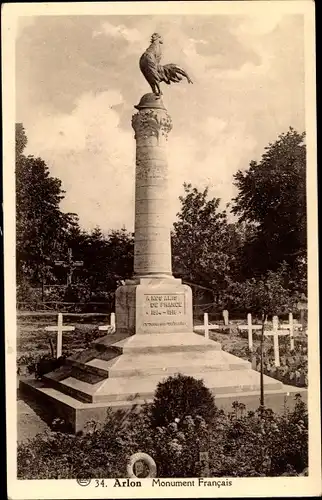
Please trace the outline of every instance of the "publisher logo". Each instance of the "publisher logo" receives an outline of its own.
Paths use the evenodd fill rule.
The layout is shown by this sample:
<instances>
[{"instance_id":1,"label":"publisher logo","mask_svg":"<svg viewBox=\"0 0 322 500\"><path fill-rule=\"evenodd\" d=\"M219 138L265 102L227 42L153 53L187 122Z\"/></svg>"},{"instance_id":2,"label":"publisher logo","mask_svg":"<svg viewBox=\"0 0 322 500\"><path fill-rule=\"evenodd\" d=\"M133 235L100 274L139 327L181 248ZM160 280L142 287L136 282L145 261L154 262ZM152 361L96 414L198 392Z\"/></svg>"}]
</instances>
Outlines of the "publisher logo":
<instances>
[{"instance_id":1,"label":"publisher logo","mask_svg":"<svg viewBox=\"0 0 322 500\"><path fill-rule=\"evenodd\" d=\"M91 479L76 479L77 483L81 486L87 486L91 483Z\"/></svg>"}]
</instances>

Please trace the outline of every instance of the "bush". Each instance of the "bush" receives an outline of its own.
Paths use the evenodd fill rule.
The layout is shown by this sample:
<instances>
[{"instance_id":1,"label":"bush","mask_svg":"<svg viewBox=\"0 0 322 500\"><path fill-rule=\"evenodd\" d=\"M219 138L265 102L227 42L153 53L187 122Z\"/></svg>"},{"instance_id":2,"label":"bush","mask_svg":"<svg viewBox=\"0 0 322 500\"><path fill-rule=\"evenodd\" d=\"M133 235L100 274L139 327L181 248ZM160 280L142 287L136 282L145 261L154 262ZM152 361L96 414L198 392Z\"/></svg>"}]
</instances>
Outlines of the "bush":
<instances>
[{"instance_id":1,"label":"bush","mask_svg":"<svg viewBox=\"0 0 322 500\"><path fill-rule=\"evenodd\" d=\"M17 372L19 376L25 373L31 375L35 374L35 378L39 379L45 374L58 368L64 364L66 358L73 354L67 350L62 357L58 358L58 359L49 354L39 355L32 354L20 356L17 361Z\"/></svg>"},{"instance_id":2,"label":"bush","mask_svg":"<svg viewBox=\"0 0 322 500\"><path fill-rule=\"evenodd\" d=\"M109 478L125 476L127 463L131 455L138 452L148 453L157 463L157 477L227 477L294 476L301 475L308 466L308 416L306 407L298 394L294 410L278 415L271 410L262 408L254 412L247 412L243 404L234 401L232 412L217 411L212 421L208 423L200 416L186 416L171 422L164 426L155 427L147 408L139 413L133 412L126 418L123 412L108 412L105 423L100 427L92 421L88 425L87 434L70 435L59 432L50 432L18 445L18 479L67 479L84 477L84 470L88 478L104 477ZM200 452L208 453L207 475L200 462Z\"/></svg>"},{"instance_id":3,"label":"bush","mask_svg":"<svg viewBox=\"0 0 322 500\"><path fill-rule=\"evenodd\" d=\"M99 425L93 421L87 423L87 434L79 433L75 435L58 432L48 432L37 436L33 439L18 445L18 478L29 479L62 479L83 478L85 473L87 478L112 477L124 477L126 473L126 465L131 455L137 451L150 450L152 445L147 418L143 411L140 415L133 413L123 422L124 412L118 412L114 413L108 410L104 425Z\"/></svg>"},{"instance_id":4,"label":"bush","mask_svg":"<svg viewBox=\"0 0 322 500\"><path fill-rule=\"evenodd\" d=\"M65 362L66 356L61 356L58 358L53 357L50 355L43 355L36 364L35 369L35 375L37 379L41 379L44 374L51 372L61 367Z\"/></svg>"},{"instance_id":5,"label":"bush","mask_svg":"<svg viewBox=\"0 0 322 500\"><path fill-rule=\"evenodd\" d=\"M163 426L175 421L176 417L182 419L186 416L194 416L198 415L204 418L206 422L210 422L216 413L216 408L213 396L208 388L206 388L202 380L197 380L190 376L186 376L179 374L175 376L171 376L165 381L158 384L151 407L151 422L154 427Z\"/></svg>"}]
</instances>

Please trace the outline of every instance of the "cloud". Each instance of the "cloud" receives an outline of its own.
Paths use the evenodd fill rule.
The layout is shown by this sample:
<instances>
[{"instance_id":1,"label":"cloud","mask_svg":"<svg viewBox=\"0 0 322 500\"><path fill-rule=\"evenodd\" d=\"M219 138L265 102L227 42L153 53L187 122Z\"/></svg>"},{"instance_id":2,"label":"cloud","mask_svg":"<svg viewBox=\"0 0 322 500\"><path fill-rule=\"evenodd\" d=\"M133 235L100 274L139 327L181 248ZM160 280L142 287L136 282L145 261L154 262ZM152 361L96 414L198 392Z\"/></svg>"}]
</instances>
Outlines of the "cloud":
<instances>
[{"instance_id":1,"label":"cloud","mask_svg":"<svg viewBox=\"0 0 322 500\"><path fill-rule=\"evenodd\" d=\"M99 138L117 127L119 122L119 116L111 107L122 103L123 101L121 94L114 90L97 94L91 93L84 94L77 100L76 105L71 114L63 113L54 115L40 116L40 120L28 125L28 131L29 141L33 148L40 151L44 149L61 151L72 150L82 151L86 149L87 151L92 149L93 145Z\"/></svg>"},{"instance_id":2,"label":"cloud","mask_svg":"<svg viewBox=\"0 0 322 500\"><path fill-rule=\"evenodd\" d=\"M189 42L193 43L194 44L208 45L210 43L206 40L202 39L189 38Z\"/></svg>"},{"instance_id":3,"label":"cloud","mask_svg":"<svg viewBox=\"0 0 322 500\"><path fill-rule=\"evenodd\" d=\"M119 113L111 107L122 104L123 100L121 94L115 91L110 91L99 94L86 93L79 99L75 108L71 114L61 114L54 117L41 115L38 120L25 123L28 139L28 152L41 156L48 164L51 174L61 179L63 188L66 192L66 197L62 205L63 210L74 211L79 214L81 224L88 229L98 225L106 230L110 228L131 227L133 223L134 157L134 143L132 131L122 129L119 125Z\"/></svg>"},{"instance_id":4,"label":"cloud","mask_svg":"<svg viewBox=\"0 0 322 500\"><path fill-rule=\"evenodd\" d=\"M66 192L66 197L61 207L65 210L78 213L82 227L90 229L98 225L105 231L111 228L120 228L124 226L133 231L134 219L135 152L135 143L132 130L129 125L127 130L120 127L120 119L115 107L122 106L123 100L122 95L114 90L98 94L86 93L79 99L75 108L71 114L60 114L54 117L44 116L25 124L29 141L27 153L31 153L41 156L48 164L51 174L61 179L63 188ZM235 194L232 182L232 176L237 169L248 162L256 143L253 137L247 137L244 124L239 122L230 123L215 116L208 116L196 134L177 132L170 134L167 151L169 167L169 192L168 221L171 226L180 207L178 198L183 192L183 182L189 182L201 189L209 186L209 195L222 198L222 208Z\"/></svg>"},{"instance_id":5,"label":"cloud","mask_svg":"<svg viewBox=\"0 0 322 500\"><path fill-rule=\"evenodd\" d=\"M207 119L198 135L194 136L190 135L182 136L174 135L169 138L168 156L169 160L169 223L173 222L180 207L178 196L183 193L183 182L190 182L201 190L209 186L209 196L221 198L221 210L229 200L236 194L232 181L233 174L239 169L247 167L257 144L256 139L247 133L242 122L229 123L212 116Z\"/></svg>"},{"instance_id":6,"label":"cloud","mask_svg":"<svg viewBox=\"0 0 322 500\"><path fill-rule=\"evenodd\" d=\"M135 141L130 123L134 105L149 88L139 71L138 58L147 46L152 32L158 31L165 37L163 63L176 62L188 72L195 84L163 85L164 102L173 120L173 130L170 134L168 152L170 183L169 220L172 224L180 205L177 197L183 193L183 182L191 182L200 189L210 185L210 195L222 198L223 205L236 195L232 180L235 172L248 167L249 161L258 159L265 146L291 125L301 131L304 127L303 68L301 23L289 16L288 20L271 19L228 16L199 17L139 16L116 16L97 18L82 16L78 18L37 20L31 30L26 29L20 38L17 68L17 100L18 120L24 123L29 141L29 153L42 156L50 167L51 174L61 179L66 193L63 209L78 212L81 225L88 229L98 224L105 230L122 227L133 229L134 209Z\"/></svg>"},{"instance_id":7,"label":"cloud","mask_svg":"<svg viewBox=\"0 0 322 500\"><path fill-rule=\"evenodd\" d=\"M277 11L266 15L249 15L243 19L233 31L238 36L261 36L266 35L270 33L276 29L286 15L282 13Z\"/></svg>"},{"instance_id":8,"label":"cloud","mask_svg":"<svg viewBox=\"0 0 322 500\"><path fill-rule=\"evenodd\" d=\"M142 36L139 30L135 28L129 28L122 24L118 25L114 25L108 22L104 22L101 26L100 30L94 30L92 36L94 37L102 35L109 36L115 38L123 39L131 43L141 41Z\"/></svg>"}]
</instances>

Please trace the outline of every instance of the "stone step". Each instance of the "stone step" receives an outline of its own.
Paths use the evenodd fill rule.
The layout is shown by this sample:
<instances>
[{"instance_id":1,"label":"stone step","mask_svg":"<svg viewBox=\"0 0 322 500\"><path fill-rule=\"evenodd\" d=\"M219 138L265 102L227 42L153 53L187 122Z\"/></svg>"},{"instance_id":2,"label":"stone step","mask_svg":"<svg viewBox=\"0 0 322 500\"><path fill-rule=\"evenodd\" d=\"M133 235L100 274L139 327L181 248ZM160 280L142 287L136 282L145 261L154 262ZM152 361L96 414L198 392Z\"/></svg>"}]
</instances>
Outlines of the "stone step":
<instances>
[{"instance_id":1,"label":"stone step","mask_svg":"<svg viewBox=\"0 0 322 500\"><path fill-rule=\"evenodd\" d=\"M66 360L67 365L70 365L72 369L71 372L72 376L79 379L89 383L95 383L101 380L108 378L109 375L108 370L104 369L101 367L90 364L91 360L85 363L81 363L76 361L70 360Z\"/></svg>"},{"instance_id":2,"label":"stone step","mask_svg":"<svg viewBox=\"0 0 322 500\"><path fill-rule=\"evenodd\" d=\"M122 354L122 351L120 347L113 349L111 347L107 347L104 351L102 348L99 352L98 350L95 357L94 355L91 359L95 359L93 358L104 360L108 362L108 361L112 361L118 357ZM89 361L91 360L86 360Z\"/></svg>"},{"instance_id":3,"label":"stone step","mask_svg":"<svg viewBox=\"0 0 322 500\"><path fill-rule=\"evenodd\" d=\"M136 397L134 401L114 402L103 402L93 403L82 401L61 391L49 386L42 381L27 379L29 380L20 380L20 392L38 402L44 410L51 412L51 418L59 416L71 424L74 432L82 430L86 430L86 424L94 418L102 424L106 418L106 412L108 408L118 410L132 412L137 406L143 405L146 401L151 402L153 398L153 394L150 398L141 400ZM294 408L295 394L301 393L303 401L307 402L307 390L297 387L287 386L269 391L265 383L265 405L282 414L285 410L285 404L289 408ZM233 402L237 401L246 405L247 410L256 410L259 405L259 390L249 392L245 391L236 393L215 394L215 401L217 406L227 411L231 411Z\"/></svg>"},{"instance_id":4,"label":"stone step","mask_svg":"<svg viewBox=\"0 0 322 500\"><path fill-rule=\"evenodd\" d=\"M105 381L97 391L93 395L93 402L131 402L135 404L137 400L148 400L152 398L158 383L167 378L168 374L165 372L164 377L156 376L150 376L145 379L141 377L117 378L111 378ZM202 379L207 387L212 391L215 396L230 393L240 393L256 391L260 391L260 378L259 373L251 370L238 370L234 371L230 371L228 377L226 371L222 372L197 372L193 373L193 377L197 379ZM265 391L280 390L283 388L283 384L277 380L264 376L264 383ZM179 373L187 374L184 371Z\"/></svg>"},{"instance_id":5,"label":"stone step","mask_svg":"<svg viewBox=\"0 0 322 500\"><path fill-rule=\"evenodd\" d=\"M107 381L105 380L92 384L78 379L72 376L70 376L63 380L58 383L51 384L51 386L63 393L75 398L80 401L87 402L92 402L94 395L101 386L103 384Z\"/></svg>"},{"instance_id":6,"label":"stone step","mask_svg":"<svg viewBox=\"0 0 322 500\"><path fill-rule=\"evenodd\" d=\"M222 351L212 351L202 352L186 351L184 352L171 352L165 357L159 354L139 354L135 357L125 354L119 357L109 369L109 378L145 376L148 372L149 376L166 374L171 375L179 372L183 372L190 375L196 372L220 371L241 370L250 369L250 363L234 356L230 356L226 353Z\"/></svg>"},{"instance_id":7,"label":"stone step","mask_svg":"<svg viewBox=\"0 0 322 500\"><path fill-rule=\"evenodd\" d=\"M81 363L86 363L87 361L96 357L100 354L100 351L96 348L91 347L73 355L69 357L66 361L75 361Z\"/></svg>"},{"instance_id":8,"label":"stone step","mask_svg":"<svg viewBox=\"0 0 322 500\"><path fill-rule=\"evenodd\" d=\"M165 358L159 354L144 354L136 355L134 360L132 355L125 355L106 360L99 357L91 359L85 362L75 361L74 359L68 358L65 365L58 370L44 377L60 381L70 376L83 382L90 384L95 384L107 378L113 378L145 376L148 372L149 376L158 375L173 375L179 372L184 372L191 375L197 371L204 372L213 371L244 370L250 368L250 363L246 361L230 355L223 351L216 351L200 352L186 351L182 353L178 352L169 352L165 363ZM97 352L100 357L102 353Z\"/></svg>"},{"instance_id":9,"label":"stone step","mask_svg":"<svg viewBox=\"0 0 322 500\"><path fill-rule=\"evenodd\" d=\"M190 375L195 378L204 380L205 385L209 387L215 395L252 391L259 391L260 385L260 377L258 372L248 369L221 370L216 369L208 371L204 371L204 367L199 366L194 369L187 367L181 367L172 372L168 368L161 373L155 374L150 373L143 378L141 374L137 376L133 375L128 376L109 378L93 383L85 380L81 380L78 375L76 378L73 373L62 380L51 378L46 379L50 384L50 386L81 401L90 402L98 402L129 401L141 399L151 398L159 382L166 379L170 375L176 373L181 373L185 375ZM282 388L282 383L277 380L264 376L264 382L265 390L278 390Z\"/></svg>"},{"instance_id":10,"label":"stone step","mask_svg":"<svg viewBox=\"0 0 322 500\"><path fill-rule=\"evenodd\" d=\"M80 401L87 402L125 402L151 399L159 382L166 379L170 373L164 373L164 376L156 375L151 375L145 379L140 376L110 378L94 384L87 383L72 376L60 381L51 380L50 386ZM240 393L252 391L259 391L260 387L260 380L259 373L251 370L237 370L229 372L229 378L226 371L206 372L195 372L191 374L194 378L203 380L206 386L210 388L215 395L230 393ZM265 391L270 390L279 390L283 387L282 383L274 379L264 376L264 383ZM183 375L190 375L190 370L189 372L179 370Z\"/></svg>"},{"instance_id":11,"label":"stone step","mask_svg":"<svg viewBox=\"0 0 322 500\"><path fill-rule=\"evenodd\" d=\"M143 334L137 334L123 339L113 344L113 348L120 349L122 354L132 354L136 356L138 353L143 354L164 353L193 351L194 352L221 351L221 343L213 341L191 332L192 333L173 333ZM104 345L110 345L110 338L107 336L95 341L95 345L99 342L100 350L104 352Z\"/></svg>"},{"instance_id":12,"label":"stone step","mask_svg":"<svg viewBox=\"0 0 322 500\"><path fill-rule=\"evenodd\" d=\"M44 375L43 376L42 378L46 380L60 381L68 377L71 373L71 367L65 364L54 371L48 373Z\"/></svg>"},{"instance_id":13,"label":"stone step","mask_svg":"<svg viewBox=\"0 0 322 500\"><path fill-rule=\"evenodd\" d=\"M100 358L93 358L86 363L86 367L93 370L98 370L96 371L102 373L104 372L108 378L111 366L113 366L114 362L114 360L107 360Z\"/></svg>"}]
</instances>

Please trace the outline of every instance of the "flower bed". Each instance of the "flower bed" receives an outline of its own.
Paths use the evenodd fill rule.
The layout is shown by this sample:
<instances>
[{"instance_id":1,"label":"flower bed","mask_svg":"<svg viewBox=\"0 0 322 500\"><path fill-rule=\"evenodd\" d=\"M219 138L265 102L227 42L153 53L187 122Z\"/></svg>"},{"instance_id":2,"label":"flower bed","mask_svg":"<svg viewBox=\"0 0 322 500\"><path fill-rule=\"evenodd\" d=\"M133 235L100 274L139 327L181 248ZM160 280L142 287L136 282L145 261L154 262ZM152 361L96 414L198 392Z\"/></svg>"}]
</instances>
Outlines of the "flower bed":
<instances>
[{"instance_id":1,"label":"flower bed","mask_svg":"<svg viewBox=\"0 0 322 500\"><path fill-rule=\"evenodd\" d=\"M295 349L291 352L289 345L289 339L280 339L280 367L275 367L275 363L274 350L269 340L265 339L263 352L264 356L264 361L263 365L264 373L269 376L280 380L282 383L299 387L308 387L308 363L307 340L306 338L295 339ZM249 351L248 346L228 346L228 348L222 347L232 354L252 362L252 367L260 372L260 347L257 346L253 354Z\"/></svg>"},{"instance_id":2,"label":"flower bed","mask_svg":"<svg viewBox=\"0 0 322 500\"><path fill-rule=\"evenodd\" d=\"M201 416L180 415L165 426L154 427L147 407L140 414L133 413L125 421L122 412L108 414L105 424L99 427L93 421L88 424L88 434L71 435L60 432L51 432L41 435L18 446L18 479L56 479L83 478L85 469L87 478L106 477L124 477L129 459L132 454L140 452L148 453L157 463L157 477L205 477L205 464L200 463L200 451L207 454L206 467L208 477L230 477L293 476L300 475L308 463L308 418L306 406L298 395L294 410L278 415L270 410L262 408L254 412L246 412L244 404L234 403L232 411L228 413L216 410L212 420L208 422Z\"/></svg>"}]
</instances>

